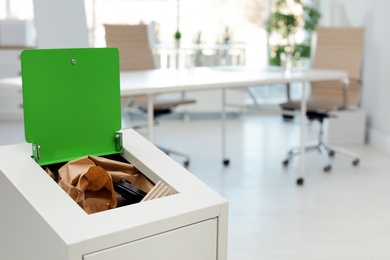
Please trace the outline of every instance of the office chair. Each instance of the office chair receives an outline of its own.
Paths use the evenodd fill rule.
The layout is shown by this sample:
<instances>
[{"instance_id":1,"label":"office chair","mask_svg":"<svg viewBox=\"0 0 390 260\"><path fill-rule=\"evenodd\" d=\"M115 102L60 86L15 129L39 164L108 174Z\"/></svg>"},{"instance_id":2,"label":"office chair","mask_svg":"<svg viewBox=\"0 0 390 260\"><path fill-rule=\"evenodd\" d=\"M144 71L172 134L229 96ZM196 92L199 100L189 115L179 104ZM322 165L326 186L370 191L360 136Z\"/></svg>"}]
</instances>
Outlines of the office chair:
<instances>
[{"instance_id":1,"label":"office chair","mask_svg":"<svg viewBox=\"0 0 390 260\"><path fill-rule=\"evenodd\" d=\"M118 48L120 59L120 71L126 71L147 70L156 69L156 65L151 46L151 37L150 37L148 25L143 24L135 25L124 25L104 24L105 30L105 37L107 46ZM158 95L154 97L154 115L155 123L160 116L172 113L177 106L191 104L197 102L193 99L187 99L183 97L173 97L170 95ZM147 96L133 96L131 97L122 99L122 103L124 107L132 107L143 113L147 113ZM183 164L188 167L190 159L188 155L182 153L158 146L162 150L169 155L176 155L182 157L184 160ZM136 126L135 128L140 128Z\"/></svg>"},{"instance_id":2,"label":"office chair","mask_svg":"<svg viewBox=\"0 0 390 260\"><path fill-rule=\"evenodd\" d=\"M317 27L317 40L314 59L313 58L312 68L319 69L330 69L347 71L349 79L344 82L334 81L320 82L312 83L310 94L307 101L307 111L306 115L309 121L318 121L320 125L318 140L316 142L305 145L305 150L319 150L323 156L326 163L323 169L326 172L332 171L331 158L337 153L352 157L354 166L358 165L360 160L358 155L329 145L323 142L323 123L326 118L334 117L332 111L349 109L357 106L360 99L360 88L361 82L360 77L360 73L363 51L363 36L364 30L361 28L345 28ZM281 105L284 120L292 120L291 112L300 109L300 101L289 100ZM297 147L288 151L287 158L283 161L283 165L287 166L294 155L298 155L301 147ZM299 178L297 183L301 185Z\"/></svg>"}]
</instances>

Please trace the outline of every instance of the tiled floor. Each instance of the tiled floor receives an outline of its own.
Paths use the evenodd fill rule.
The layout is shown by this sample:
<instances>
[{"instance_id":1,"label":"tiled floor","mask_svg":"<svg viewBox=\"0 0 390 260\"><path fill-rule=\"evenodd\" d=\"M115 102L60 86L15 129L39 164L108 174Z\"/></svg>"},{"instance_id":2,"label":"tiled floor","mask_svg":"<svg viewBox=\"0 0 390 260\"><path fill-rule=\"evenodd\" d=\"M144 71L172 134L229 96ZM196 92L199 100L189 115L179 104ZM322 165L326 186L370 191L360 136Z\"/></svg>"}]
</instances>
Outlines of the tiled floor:
<instances>
[{"instance_id":1,"label":"tiled floor","mask_svg":"<svg viewBox=\"0 0 390 260\"><path fill-rule=\"evenodd\" d=\"M295 184L299 168L297 157L286 169L281 163L288 148L298 143L299 137L299 126L283 123L278 115L267 115L252 114L237 118L228 119L228 138L227 149L231 164L227 167L223 167L221 154L220 121L213 119L198 119L185 122L178 120L163 120L155 130L157 144L187 152L191 157L189 170L229 201L229 260L259 259L274 260L339 260L379 260L390 259L390 156L368 145L357 145L345 147L361 154L362 158L360 166L353 167L350 159L340 156L335 156L332 173L324 173L322 169L324 164L320 154L314 152L307 155L305 185L300 187ZM23 142L23 130L22 123L0 123L0 145ZM308 129L309 137L316 133L315 126Z\"/></svg>"}]
</instances>

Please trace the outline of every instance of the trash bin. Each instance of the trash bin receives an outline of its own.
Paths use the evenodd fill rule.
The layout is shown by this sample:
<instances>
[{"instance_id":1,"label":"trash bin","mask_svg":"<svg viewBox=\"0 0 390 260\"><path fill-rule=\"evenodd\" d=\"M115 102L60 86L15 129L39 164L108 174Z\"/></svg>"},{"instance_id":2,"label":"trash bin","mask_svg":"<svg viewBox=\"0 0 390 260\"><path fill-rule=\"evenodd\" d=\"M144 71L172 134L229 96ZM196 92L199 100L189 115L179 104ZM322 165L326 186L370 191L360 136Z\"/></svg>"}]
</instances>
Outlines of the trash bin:
<instances>
[{"instance_id":1,"label":"trash bin","mask_svg":"<svg viewBox=\"0 0 390 260\"><path fill-rule=\"evenodd\" d=\"M23 94L26 143L0 147L0 205L2 209L0 216L0 259L48 259L65 260L84 259L88 260L155 259L207 259L227 259L227 226L228 202L160 150L133 130L120 130L120 100L118 51L114 48L88 48L78 49L29 50L22 53ZM102 156L116 154L133 165L153 183L164 181L175 193L169 196L116 208L88 215L44 170L43 166L66 161L86 155Z\"/></svg>"}]
</instances>

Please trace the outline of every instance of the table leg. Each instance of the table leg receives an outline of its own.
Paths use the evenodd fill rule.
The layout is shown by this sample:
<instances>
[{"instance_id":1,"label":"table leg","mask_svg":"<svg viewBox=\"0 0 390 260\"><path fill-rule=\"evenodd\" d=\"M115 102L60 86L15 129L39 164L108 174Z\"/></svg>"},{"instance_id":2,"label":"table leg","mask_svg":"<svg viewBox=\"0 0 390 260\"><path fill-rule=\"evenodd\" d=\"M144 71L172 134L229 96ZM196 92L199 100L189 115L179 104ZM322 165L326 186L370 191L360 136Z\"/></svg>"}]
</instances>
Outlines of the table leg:
<instances>
[{"instance_id":1,"label":"table leg","mask_svg":"<svg viewBox=\"0 0 390 260\"><path fill-rule=\"evenodd\" d=\"M189 122L190 118L187 108L185 107L183 110L183 121L187 123ZM186 92L182 91L184 92L181 92L181 98L184 100L186 97Z\"/></svg>"},{"instance_id":2,"label":"table leg","mask_svg":"<svg viewBox=\"0 0 390 260\"><path fill-rule=\"evenodd\" d=\"M308 84L309 83L305 82L302 84L302 88L301 109L301 121L300 132L301 130L300 137L300 169L299 176L297 180L297 184L299 185L303 185L304 181L305 171L305 146L306 118L307 105L306 94L306 89Z\"/></svg>"},{"instance_id":3,"label":"table leg","mask_svg":"<svg viewBox=\"0 0 390 260\"><path fill-rule=\"evenodd\" d=\"M154 96L152 95L148 95L147 111L148 129L148 140L153 143L154 141Z\"/></svg>"},{"instance_id":4,"label":"table leg","mask_svg":"<svg viewBox=\"0 0 390 260\"><path fill-rule=\"evenodd\" d=\"M223 163L225 166L229 165L230 161L227 157L226 154L226 91L224 88L220 91L222 91L222 104L221 117L222 135L222 153Z\"/></svg>"}]
</instances>

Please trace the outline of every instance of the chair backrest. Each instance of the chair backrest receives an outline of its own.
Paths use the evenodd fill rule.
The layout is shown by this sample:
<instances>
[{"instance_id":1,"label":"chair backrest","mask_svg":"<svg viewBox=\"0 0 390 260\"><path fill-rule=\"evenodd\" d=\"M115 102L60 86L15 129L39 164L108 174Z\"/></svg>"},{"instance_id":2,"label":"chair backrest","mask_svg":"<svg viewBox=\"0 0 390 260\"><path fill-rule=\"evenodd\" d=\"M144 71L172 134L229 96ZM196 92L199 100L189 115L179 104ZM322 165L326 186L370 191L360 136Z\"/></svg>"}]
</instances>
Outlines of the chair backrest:
<instances>
[{"instance_id":1,"label":"chair backrest","mask_svg":"<svg viewBox=\"0 0 390 260\"><path fill-rule=\"evenodd\" d=\"M317 27L317 39L314 60L313 58L312 68L319 69L330 69L347 71L350 79L349 87L344 91L340 86L341 82L326 82L312 83L311 94L310 99L321 102L328 102L343 106L344 105L354 105L358 103L360 99L360 79L361 67L363 56L364 28L360 28L344 27L345 28L335 27Z\"/></svg>"},{"instance_id":2,"label":"chair backrest","mask_svg":"<svg viewBox=\"0 0 390 260\"><path fill-rule=\"evenodd\" d=\"M131 25L104 24L106 43L107 47L115 47L119 49L120 67L120 71L131 71L156 69L156 65L152 49L150 43L149 34L149 26L144 24ZM162 100L157 96L155 96L154 106L155 110L171 108L180 105L194 103L195 100L182 97L173 99ZM147 106L147 99L145 95L133 96L129 99L128 97L122 97L122 103L130 103L138 106L145 107Z\"/></svg>"},{"instance_id":3,"label":"chair backrest","mask_svg":"<svg viewBox=\"0 0 390 260\"><path fill-rule=\"evenodd\" d=\"M105 24L105 38L107 47L115 47L119 49L120 61L120 70L123 71L146 70L156 68L155 62L152 50L149 43L148 32L148 26L144 24L134 25L123 25Z\"/></svg>"}]
</instances>

